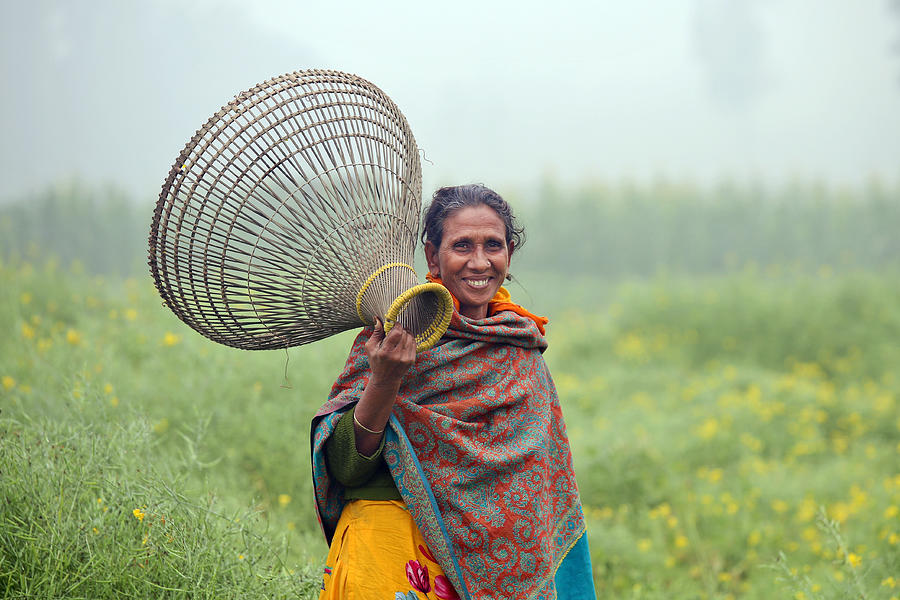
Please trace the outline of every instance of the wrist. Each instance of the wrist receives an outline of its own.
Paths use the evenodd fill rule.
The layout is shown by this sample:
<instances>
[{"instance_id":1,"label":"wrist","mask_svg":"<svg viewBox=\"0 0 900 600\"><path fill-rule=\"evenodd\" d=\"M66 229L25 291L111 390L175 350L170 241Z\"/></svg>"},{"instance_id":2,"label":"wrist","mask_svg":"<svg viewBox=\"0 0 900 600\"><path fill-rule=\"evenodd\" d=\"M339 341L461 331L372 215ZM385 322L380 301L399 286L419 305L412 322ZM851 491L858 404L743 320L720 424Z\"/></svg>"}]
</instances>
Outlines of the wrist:
<instances>
[{"instance_id":1,"label":"wrist","mask_svg":"<svg viewBox=\"0 0 900 600\"><path fill-rule=\"evenodd\" d=\"M356 411L353 411L353 418L355 425L362 429L364 431L369 434L376 435L380 435L384 433L385 429L384 426L377 430L371 428L365 425L357 418Z\"/></svg>"},{"instance_id":2,"label":"wrist","mask_svg":"<svg viewBox=\"0 0 900 600\"><path fill-rule=\"evenodd\" d=\"M373 373L366 387L370 387L380 391L388 391L396 394L400 387L402 379L388 376L380 376Z\"/></svg>"}]
</instances>

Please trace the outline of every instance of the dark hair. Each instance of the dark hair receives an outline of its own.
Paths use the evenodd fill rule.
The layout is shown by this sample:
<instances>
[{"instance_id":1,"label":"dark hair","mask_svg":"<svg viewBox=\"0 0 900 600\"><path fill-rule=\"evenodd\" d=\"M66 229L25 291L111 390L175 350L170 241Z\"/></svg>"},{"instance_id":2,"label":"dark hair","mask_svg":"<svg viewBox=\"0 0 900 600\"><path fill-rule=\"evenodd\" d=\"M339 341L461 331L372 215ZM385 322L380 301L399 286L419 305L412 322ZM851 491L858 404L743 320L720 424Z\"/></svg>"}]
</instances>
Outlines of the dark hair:
<instances>
[{"instance_id":1,"label":"dark hair","mask_svg":"<svg viewBox=\"0 0 900 600\"><path fill-rule=\"evenodd\" d=\"M440 247L446 218L456 211L466 207L484 205L493 209L504 223L505 227L507 245L513 244L516 251L525 243L524 227L519 226L509 204L498 194L492 190L480 184L470 184L468 185L443 187L434 192L431 203L424 213L423 221L422 242L430 242L436 247Z\"/></svg>"}]
</instances>

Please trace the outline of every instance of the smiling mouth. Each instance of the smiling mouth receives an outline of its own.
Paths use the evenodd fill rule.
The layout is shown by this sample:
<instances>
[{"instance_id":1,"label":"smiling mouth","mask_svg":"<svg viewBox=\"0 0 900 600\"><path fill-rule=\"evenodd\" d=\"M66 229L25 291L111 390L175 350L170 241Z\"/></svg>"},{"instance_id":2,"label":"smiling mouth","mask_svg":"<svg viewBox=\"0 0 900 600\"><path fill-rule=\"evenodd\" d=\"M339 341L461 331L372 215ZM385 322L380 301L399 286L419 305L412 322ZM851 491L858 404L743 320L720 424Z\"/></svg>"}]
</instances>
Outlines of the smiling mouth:
<instances>
[{"instance_id":1,"label":"smiling mouth","mask_svg":"<svg viewBox=\"0 0 900 600\"><path fill-rule=\"evenodd\" d=\"M490 278L486 278L482 279L467 279L465 280L468 286L479 289L484 288L489 284Z\"/></svg>"}]
</instances>

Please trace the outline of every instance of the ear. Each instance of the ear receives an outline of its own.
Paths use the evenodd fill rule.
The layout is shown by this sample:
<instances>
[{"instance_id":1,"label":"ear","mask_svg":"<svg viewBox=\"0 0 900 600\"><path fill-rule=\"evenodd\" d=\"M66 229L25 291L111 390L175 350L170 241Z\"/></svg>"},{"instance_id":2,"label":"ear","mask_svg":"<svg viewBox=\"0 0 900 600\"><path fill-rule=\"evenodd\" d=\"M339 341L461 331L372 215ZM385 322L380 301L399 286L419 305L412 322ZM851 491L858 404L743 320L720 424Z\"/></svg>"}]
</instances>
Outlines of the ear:
<instances>
[{"instance_id":1,"label":"ear","mask_svg":"<svg viewBox=\"0 0 900 600\"><path fill-rule=\"evenodd\" d=\"M515 248L515 244L512 240L507 244L508 252L508 256L507 267L509 267L511 263L511 258L513 254Z\"/></svg>"},{"instance_id":2,"label":"ear","mask_svg":"<svg viewBox=\"0 0 900 600\"><path fill-rule=\"evenodd\" d=\"M438 259L438 250L431 241L426 241L424 248L426 259L430 274L435 277L440 277L440 269Z\"/></svg>"}]
</instances>

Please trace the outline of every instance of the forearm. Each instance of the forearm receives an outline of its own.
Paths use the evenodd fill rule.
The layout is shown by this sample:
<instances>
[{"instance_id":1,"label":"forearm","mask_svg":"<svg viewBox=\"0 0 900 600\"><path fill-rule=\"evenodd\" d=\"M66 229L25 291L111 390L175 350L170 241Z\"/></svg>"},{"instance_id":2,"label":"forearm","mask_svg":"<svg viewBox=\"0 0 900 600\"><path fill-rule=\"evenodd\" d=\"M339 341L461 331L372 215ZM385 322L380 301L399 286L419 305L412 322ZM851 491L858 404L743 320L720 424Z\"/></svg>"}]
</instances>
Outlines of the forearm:
<instances>
[{"instance_id":1,"label":"forearm","mask_svg":"<svg viewBox=\"0 0 900 600\"><path fill-rule=\"evenodd\" d=\"M376 452L380 446L383 433L391 414L400 385L400 379L379 380L373 377L366 386L355 409L355 420L354 427L356 446L359 453L365 456L370 456ZM366 429L374 431L379 433L372 433Z\"/></svg>"},{"instance_id":2,"label":"forearm","mask_svg":"<svg viewBox=\"0 0 900 600\"><path fill-rule=\"evenodd\" d=\"M371 376L355 409L354 431L357 448L360 454L371 456L379 447L402 380L409 369L415 362L416 339L402 327L394 326L389 333L385 334L382 323L376 319L376 326L365 346L371 370Z\"/></svg>"}]
</instances>

